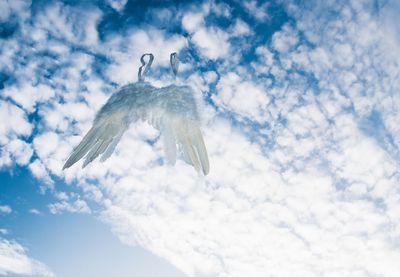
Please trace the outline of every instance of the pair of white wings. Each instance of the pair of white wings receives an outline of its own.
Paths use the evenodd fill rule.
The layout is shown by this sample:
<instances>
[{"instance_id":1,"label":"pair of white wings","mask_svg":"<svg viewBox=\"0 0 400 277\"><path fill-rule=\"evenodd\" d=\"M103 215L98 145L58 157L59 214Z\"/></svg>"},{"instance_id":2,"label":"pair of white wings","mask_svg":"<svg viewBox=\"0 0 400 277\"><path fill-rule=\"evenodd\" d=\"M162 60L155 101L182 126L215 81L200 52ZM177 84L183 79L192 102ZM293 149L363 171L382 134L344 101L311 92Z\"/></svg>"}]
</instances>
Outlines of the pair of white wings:
<instances>
[{"instance_id":1,"label":"pair of white wings","mask_svg":"<svg viewBox=\"0 0 400 277\"><path fill-rule=\"evenodd\" d=\"M177 155L180 152L185 162L193 166L197 170L207 175L209 171L209 164L207 152L199 126L199 121L197 109L192 90L187 86L179 86L173 85L158 89L145 82L138 82L123 87L111 96L107 102L97 114L92 127L72 153L62 169L68 168L85 156L84 167L102 154L100 161L104 161L109 158L115 149L123 134L128 128L131 123L140 119L146 121L163 133L166 157L170 164L175 164Z\"/></svg>"}]
</instances>

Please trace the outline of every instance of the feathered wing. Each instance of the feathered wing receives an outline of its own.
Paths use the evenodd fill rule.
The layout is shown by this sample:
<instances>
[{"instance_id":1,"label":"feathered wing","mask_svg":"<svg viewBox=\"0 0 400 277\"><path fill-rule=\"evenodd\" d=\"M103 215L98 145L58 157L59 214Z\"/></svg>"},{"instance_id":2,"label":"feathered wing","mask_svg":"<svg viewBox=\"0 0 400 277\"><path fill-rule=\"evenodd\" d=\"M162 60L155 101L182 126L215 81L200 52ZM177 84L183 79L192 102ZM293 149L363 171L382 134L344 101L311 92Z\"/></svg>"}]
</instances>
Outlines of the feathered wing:
<instances>
[{"instance_id":1,"label":"feathered wing","mask_svg":"<svg viewBox=\"0 0 400 277\"><path fill-rule=\"evenodd\" d=\"M107 151L107 156L109 157L113 151L116 145L119 141L122 135L126 130L127 127L120 123L123 121L123 114L118 115L114 115L110 117L106 117L101 120L96 121L92 127L82 140L79 145L75 148L62 169L68 168L85 156L86 156L83 166L84 167L92 161L97 157ZM107 159L105 157L103 160Z\"/></svg>"},{"instance_id":2,"label":"feathered wing","mask_svg":"<svg viewBox=\"0 0 400 277\"><path fill-rule=\"evenodd\" d=\"M131 122L137 120L146 109L146 103L151 102L147 99L153 96L152 92L154 88L146 83L135 83L123 87L111 96L105 105L101 108L96 117L91 128L79 144L73 151L62 169L67 169L85 156L84 167L102 154L101 162L109 158L115 149L125 131L127 130Z\"/></svg>"},{"instance_id":3,"label":"feathered wing","mask_svg":"<svg viewBox=\"0 0 400 277\"><path fill-rule=\"evenodd\" d=\"M199 121L196 104L194 99L192 90L186 86L180 86L173 85L160 89L157 93L157 97L153 98L150 115L147 119L152 125L162 131L164 139L164 147L167 160L170 164L174 164L176 160L177 150L181 153L185 162L193 166L197 171L201 172L206 176L209 172L209 163L208 156L201 131L199 127Z\"/></svg>"},{"instance_id":4,"label":"feathered wing","mask_svg":"<svg viewBox=\"0 0 400 277\"><path fill-rule=\"evenodd\" d=\"M205 175L209 174L209 164L207 152L199 126L199 121L197 109L192 90L186 86L180 86L172 85L158 90L146 83L140 82L123 87L111 96L107 102L97 114L92 127L72 153L62 169L68 168L85 156L84 167L102 154L100 161L104 161L110 157L124 133L128 128L131 122L141 119L146 121L162 132L164 140L166 158L170 164L175 164L178 150L181 154L185 162L193 166L197 170Z\"/></svg>"}]
</instances>

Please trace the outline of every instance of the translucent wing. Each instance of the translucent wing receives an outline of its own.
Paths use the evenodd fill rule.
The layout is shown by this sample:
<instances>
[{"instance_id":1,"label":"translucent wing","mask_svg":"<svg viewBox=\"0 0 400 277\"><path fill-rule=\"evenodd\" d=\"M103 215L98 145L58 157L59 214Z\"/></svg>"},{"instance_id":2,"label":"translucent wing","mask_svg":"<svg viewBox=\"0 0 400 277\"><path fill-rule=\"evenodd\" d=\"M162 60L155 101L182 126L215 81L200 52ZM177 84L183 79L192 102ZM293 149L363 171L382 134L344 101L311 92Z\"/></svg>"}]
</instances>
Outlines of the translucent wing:
<instances>
[{"instance_id":1,"label":"translucent wing","mask_svg":"<svg viewBox=\"0 0 400 277\"><path fill-rule=\"evenodd\" d=\"M92 127L72 153L62 169L68 168L85 156L84 167L100 155L103 162L110 157L122 136L129 126L131 122L141 119L148 122L163 133L166 157L170 164L175 164L178 151L186 162L205 175L209 173L209 164L207 152L200 129L197 109L192 90L187 86L179 86L173 85L159 89L154 88L143 81L123 87L112 95L96 116Z\"/></svg>"},{"instance_id":2,"label":"translucent wing","mask_svg":"<svg viewBox=\"0 0 400 277\"><path fill-rule=\"evenodd\" d=\"M83 166L84 167L100 155L102 154L101 161L104 161L111 156L119 141L131 122L136 120L146 114L147 104L152 102L153 93L154 87L144 82L138 82L123 87L111 96L105 105L101 108L96 117L91 128L81 141L79 145L75 148L66 162L63 169L68 168L85 156L86 156Z\"/></svg>"},{"instance_id":3,"label":"translucent wing","mask_svg":"<svg viewBox=\"0 0 400 277\"><path fill-rule=\"evenodd\" d=\"M195 101L192 90L187 86L181 86L171 85L157 90L152 98L152 102L146 119L156 128L163 132L164 140L164 144L166 157L170 164L175 164L178 149L185 162L194 166L197 171L201 171L206 176L209 172L209 164L207 152L199 126L199 118Z\"/></svg>"}]
</instances>

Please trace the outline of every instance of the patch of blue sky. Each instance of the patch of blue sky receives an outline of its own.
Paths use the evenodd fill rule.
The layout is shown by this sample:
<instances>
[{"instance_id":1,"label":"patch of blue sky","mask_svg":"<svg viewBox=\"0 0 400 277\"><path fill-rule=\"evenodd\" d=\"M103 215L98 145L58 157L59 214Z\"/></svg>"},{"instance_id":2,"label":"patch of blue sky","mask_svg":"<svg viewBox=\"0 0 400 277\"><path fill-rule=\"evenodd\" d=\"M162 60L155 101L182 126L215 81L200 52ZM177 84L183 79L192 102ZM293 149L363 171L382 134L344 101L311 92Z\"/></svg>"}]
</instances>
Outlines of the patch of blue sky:
<instances>
[{"instance_id":1,"label":"patch of blue sky","mask_svg":"<svg viewBox=\"0 0 400 277\"><path fill-rule=\"evenodd\" d=\"M56 200L50 193L43 194L39 192L40 181L36 180L26 168L15 167L10 171L0 171L0 204L6 204L14 209L9 215L0 215L0 228L7 230L7 234L2 235L3 238L16 241L28 249L28 254L46 264L59 277L67 277L71 276L82 277L93 276L106 277L115 275L123 277L134 276L142 277L151 276L168 276L172 277L185 276L181 272L174 268L163 259L156 256L138 246L132 247L122 244L112 233L109 228L97 219L90 215L65 213L53 215L49 213L48 208L49 203ZM71 186L63 185L61 181L57 183L58 188L67 191L72 191ZM21 276L13 273L6 276ZM114 260L111 267L109 260Z\"/></svg>"},{"instance_id":2,"label":"patch of blue sky","mask_svg":"<svg viewBox=\"0 0 400 277\"><path fill-rule=\"evenodd\" d=\"M6 39L12 36L18 28L18 22L14 19L6 22L0 22L0 38L5 39Z\"/></svg>"},{"instance_id":3,"label":"patch of blue sky","mask_svg":"<svg viewBox=\"0 0 400 277\"><path fill-rule=\"evenodd\" d=\"M111 36L116 33L124 35L133 29L152 26L171 34L184 34L178 17L171 16L185 9L192 3L187 1L128 1L123 10L119 11L113 9L103 1L100 1L98 7L105 13L98 25L99 36L102 41L106 40L108 36Z\"/></svg>"},{"instance_id":4,"label":"patch of blue sky","mask_svg":"<svg viewBox=\"0 0 400 277\"><path fill-rule=\"evenodd\" d=\"M374 109L369 115L361 119L359 123L359 128L368 136L374 139L375 142L386 151L389 155L394 157L395 159L400 160L400 150L396 144L390 131L387 130L381 116L380 112Z\"/></svg>"},{"instance_id":5,"label":"patch of blue sky","mask_svg":"<svg viewBox=\"0 0 400 277\"><path fill-rule=\"evenodd\" d=\"M25 168L16 166L8 169L3 169L0 173L0 181L1 185L0 198L2 203L8 205L14 209L15 209L16 213L6 217L3 217L2 223L8 228L13 229L13 224L7 224L7 222L12 223L13 220L20 220L21 224L14 227L28 231L22 224L26 218L31 216L29 210L33 209L46 210L47 208L48 201L53 198L51 195L44 195L40 193L38 184L32 177L31 173Z\"/></svg>"}]
</instances>

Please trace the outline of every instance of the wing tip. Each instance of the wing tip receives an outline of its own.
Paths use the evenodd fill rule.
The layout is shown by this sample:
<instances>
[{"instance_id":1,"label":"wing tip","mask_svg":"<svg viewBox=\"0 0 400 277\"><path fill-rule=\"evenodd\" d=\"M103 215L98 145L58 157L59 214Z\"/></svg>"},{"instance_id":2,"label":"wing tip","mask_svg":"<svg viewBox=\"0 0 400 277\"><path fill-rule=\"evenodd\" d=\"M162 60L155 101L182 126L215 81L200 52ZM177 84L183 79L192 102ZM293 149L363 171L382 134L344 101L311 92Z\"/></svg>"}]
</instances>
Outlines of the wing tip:
<instances>
[{"instance_id":1,"label":"wing tip","mask_svg":"<svg viewBox=\"0 0 400 277\"><path fill-rule=\"evenodd\" d=\"M210 171L208 165L206 168L202 167L202 171L204 176L207 176L208 175Z\"/></svg>"},{"instance_id":2,"label":"wing tip","mask_svg":"<svg viewBox=\"0 0 400 277\"><path fill-rule=\"evenodd\" d=\"M71 162L70 159L68 159L63 166L62 169L63 170L70 168L74 163L75 162Z\"/></svg>"}]
</instances>

